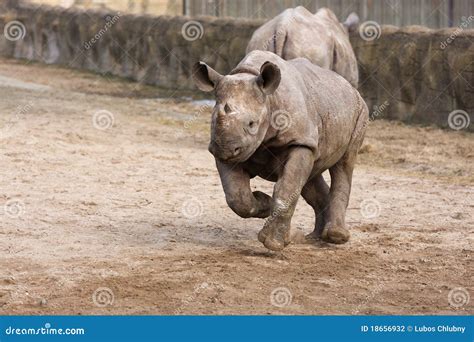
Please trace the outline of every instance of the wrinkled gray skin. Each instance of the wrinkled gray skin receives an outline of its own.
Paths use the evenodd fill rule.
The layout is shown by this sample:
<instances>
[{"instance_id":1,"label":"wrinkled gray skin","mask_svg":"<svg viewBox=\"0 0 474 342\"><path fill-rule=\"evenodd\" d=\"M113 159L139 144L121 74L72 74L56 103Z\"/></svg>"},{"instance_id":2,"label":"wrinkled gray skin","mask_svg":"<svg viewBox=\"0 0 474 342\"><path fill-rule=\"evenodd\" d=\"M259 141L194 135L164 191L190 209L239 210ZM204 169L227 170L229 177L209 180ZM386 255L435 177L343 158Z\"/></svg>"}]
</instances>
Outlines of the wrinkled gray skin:
<instances>
[{"instance_id":1,"label":"wrinkled gray skin","mask_svg":"<svg viewBox=\"0 0 474 342\"><path fill-rule=\"evenodd\" d=\"M228 205L238 215L245 218L251 217L268 218L257 238L268 248L275 251L283 249L290 241L290 223L300 193L313 208L316 214L315 231L307 238L320 238L333 243L345 243L349 238L349 232L345 227L345 214L350 194L352 174L358 150L363 140L368 119L367 107L358 92L342 77L331 71L323 69L302 58L286 61L271 52L253 51L245 57L229 75L223 76L202 62L197 63L193 70L194 81L201 90L215 93L216 103L212 115L210 152L214 155ZM250 179L256 176L276 182L272 197L260 191L251 192ZM321 173L327 169L331 174L331 189L326 183ZM282 120L289 124L281 126Z\"/></svg>"},{"instance_id":2,"label":"wrinkled gray skin","mask_svg":"<svg viewBox=\"0 0 474 342\"><path fill-rule=\"evenodd\" d=\"M358 84L358 70L356 58L349 40L348 32L356 29L360 20L355 13L351 13L344 23L340 23L334 13L326 8L322 8L313 14L303 7L299 7L287 9L283 12L263 25L255 31L246 49L247 53L254 50L260 50L273 52L286 60L302 57L323 68L333 70L342 76L357 88Z\"/></svg>"}]
</instances>

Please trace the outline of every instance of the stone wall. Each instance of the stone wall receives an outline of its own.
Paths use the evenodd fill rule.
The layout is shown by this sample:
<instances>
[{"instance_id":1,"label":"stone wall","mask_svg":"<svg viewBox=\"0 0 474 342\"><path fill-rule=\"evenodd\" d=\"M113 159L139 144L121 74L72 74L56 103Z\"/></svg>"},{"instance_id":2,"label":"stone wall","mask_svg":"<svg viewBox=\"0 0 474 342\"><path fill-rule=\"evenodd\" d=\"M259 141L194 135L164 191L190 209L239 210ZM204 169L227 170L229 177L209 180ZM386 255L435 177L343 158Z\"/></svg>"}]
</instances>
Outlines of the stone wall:
<instances>
[{"instance_id":1,"label":"stone wall","mask_svg":"<svg viewBox=\"0 0 474 342\"><path fill-rule=\"evenodd\" d=\"M384 26L380 39L368 42L354 35L350 38L359 62L360 81L359 88L374 116L378 116L416 123L433 123L443 127L448 126L448 115L455 110L464 110L470 117L470 121L474 120L474 30L466 30L462 31L454 29L432 30L417 26L406 27L401 29L391 26ZM468 129L473 130L473 123Z\"/></svg>"},{"instance_id":2,"label":"stone wall","mask_svg":"<svg viewBox=\"0 0 474 342\"><path fill-rule=\"evenodd\" d=\"M189 18L183 17L159 17L124 15L119 13L97 12L58 8L24 6L18 9L0 12L0 28L3 32L6 25L18 24L20 37L6 34L0 36L0 55L38 61L50 64L57 64L125 77L141 82L174 89L194 89L190 77L191 66L198 60L203 60L221 73L229 72L244 55L245 47L252 33L263 21L220 19L208 17ZM431 30L419 27L397 28L384 25L381 36L371 41L363 40L357 32L350 37L359 61L360 75L360 89L374 116L419 123L435 124L446 127L449 113L455 110L464 110L474 117L474 30Z\"/></svg>"},{"instance_id":3,"label":"stone wall","mask_svg":"<svg viewBox=\"0 0 474 342\"><path fill-rule=\"evenodd\" d=\"M63 64L71 67L91 70L102 73L109 73L142 82L170 88L193 88L190 79L190 72L192 64L201 58L207 61L223 72L230 70L242 57L246 43L253 29L259 25L246 22L207 18L200 18L196 25L187 26L189 36L182 35L182 28L190 19L183 17L155 17L81 10L64 9L59 7L47 8L24 7L2 15L3 21L0 25L2 31L5 24L13 20L21 21L25 28L26 34L22 40L10 41L0 35L0 55L39 61L51 64ZM192 41L194 33L202 37Z\"/></svg>"}]
</instances>

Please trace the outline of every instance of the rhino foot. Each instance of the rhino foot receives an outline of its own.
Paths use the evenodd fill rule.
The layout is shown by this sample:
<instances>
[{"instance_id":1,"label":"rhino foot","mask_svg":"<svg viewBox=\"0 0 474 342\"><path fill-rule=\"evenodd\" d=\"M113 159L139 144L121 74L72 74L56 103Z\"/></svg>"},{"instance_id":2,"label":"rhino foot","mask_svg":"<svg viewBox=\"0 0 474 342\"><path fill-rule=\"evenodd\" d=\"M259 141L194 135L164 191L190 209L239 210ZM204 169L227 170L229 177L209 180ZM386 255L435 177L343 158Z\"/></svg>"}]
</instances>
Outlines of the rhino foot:
<instances>
[{"instance_id":1,"label":"rhino foot","mask_svg":"<svg viewBox=\"0 0 474 342\"><path fill-rule=\"evenodd\" d=\"M258 240L262 243L264 243L266 239L270 232L270 227L267 225L266 225L259 231L258 236Z\"/></svg>"},{"instance_id":2,"label":"rhino foot","mask_svg":"<svg viewBox=\"0 0 474 342\"><path fill-rule=\"evenodd\" d=\"M264 228L259 232L258 237L259 241L263 243L265 247L271 250L275 251L279 251L283 250L285 246L287 246L290 242L290 235L289 230L284 227L280 227L278 226L274 227L268 226L264 226Z\"/></svg>"},{"instance_id":3,"label":"rhino foot","mask_svg":"<svg viewBox=\"0 0 474 342\"><path fill-rule=\"evenodd\" d=\"M267 237L264 243L264 246L268 249L274 251L280 251L284 249L285 245L286 244L282 241L274 238L268 237Z\"/></svg>"},{"instance_id":4,"label":"rhino foot","mask_svg":"<svg viewBox=\"0 0 474 342\"><path fill-rule=\"evenodd\" d=\"M319 234L315 231L311 232L313 233L307 234L304 238L304 242L307 243L313 243L321 239L321 234Z\"/></svg>"},{"instance_id":5,"label":"rhino foot","mask_svg":"<svg viewBox=\"0 0 474 342\"><path fill-rule=\"evenodd\" d=\"M321 239L327 242L333 243L336 244L342 244L346 243L349 239L350 237L350 233L346 228L340 227L331 227L329 228L325 228L322 233L321 235Z\"/></svg>"}]
</instances>

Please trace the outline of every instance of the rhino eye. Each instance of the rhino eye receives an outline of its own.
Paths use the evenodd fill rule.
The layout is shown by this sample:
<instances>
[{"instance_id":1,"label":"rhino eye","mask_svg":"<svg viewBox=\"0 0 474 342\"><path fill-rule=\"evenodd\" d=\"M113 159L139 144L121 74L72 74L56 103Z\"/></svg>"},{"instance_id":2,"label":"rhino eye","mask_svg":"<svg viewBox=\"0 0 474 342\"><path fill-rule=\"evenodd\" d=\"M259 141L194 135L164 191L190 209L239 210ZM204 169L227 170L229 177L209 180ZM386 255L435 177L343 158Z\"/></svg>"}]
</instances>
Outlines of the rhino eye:
<instances>
[{"instance_id":1,"label":"rhino eye","mask_svg":"<svg viewBox=\"0 0 474 342\"><path fill-rule=\"evenodd\" d=\"M226 114L230 114L232 111L228 104L226 104L225 103L224 110Z\"/></svg>"}]
</instances>

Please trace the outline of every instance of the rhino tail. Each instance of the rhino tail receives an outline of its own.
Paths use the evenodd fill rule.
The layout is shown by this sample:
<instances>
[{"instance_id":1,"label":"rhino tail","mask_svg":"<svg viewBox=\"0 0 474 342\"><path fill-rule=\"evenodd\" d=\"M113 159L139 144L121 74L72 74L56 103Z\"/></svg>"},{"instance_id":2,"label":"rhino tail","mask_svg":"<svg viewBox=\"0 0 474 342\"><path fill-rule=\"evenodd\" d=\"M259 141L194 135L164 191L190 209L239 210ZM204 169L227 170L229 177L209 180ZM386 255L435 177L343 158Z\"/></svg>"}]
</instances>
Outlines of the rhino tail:
<instances>
[{"instance_id":1,"label":"rhino tail","mask_svg":"<svg viewBox=\"0 0 474 342\"><path fill-rule=\"evenodd\" d=\"M280 30L275 33L274 46L274 53L283 58L284 58L283 53L285 45L287 38L287 32L284 28L284 30Z\"/></svg>"},{"instance_id":2,"label":"rhino tail","mask_svg":"<svg viewBox=\"0 0 474 342\"><path fill-rule=\"evenodd\" d=\"M359 22L360 20L358 15L354 12L351 12L343 23L343 26L349 31L347 32L352 32L356 30L359 24Z\"/></svg>"}]
</instances>

